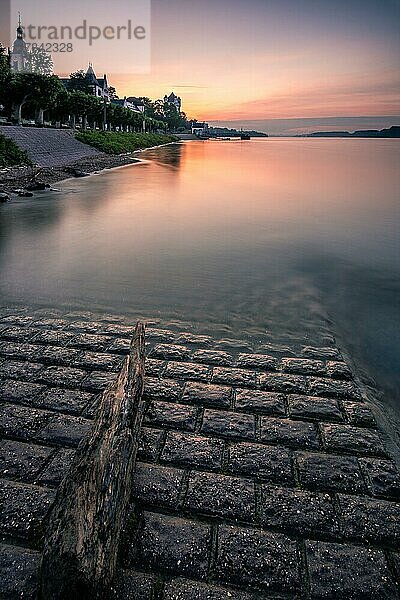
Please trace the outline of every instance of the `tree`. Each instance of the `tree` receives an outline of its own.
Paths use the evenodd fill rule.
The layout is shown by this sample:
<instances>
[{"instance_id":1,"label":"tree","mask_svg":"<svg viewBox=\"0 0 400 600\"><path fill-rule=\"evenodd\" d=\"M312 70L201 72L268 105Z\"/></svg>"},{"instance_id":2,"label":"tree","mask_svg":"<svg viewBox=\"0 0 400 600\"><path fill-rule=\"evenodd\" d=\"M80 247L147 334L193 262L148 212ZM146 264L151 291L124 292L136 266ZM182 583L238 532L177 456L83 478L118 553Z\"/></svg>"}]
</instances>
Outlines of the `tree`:
<instances>
[{"instance_id":1,"label":"tree","mask_svg":"<svg viewBox=\"0 0 400 600\"><path fill-rule=\"evenodd\" d=\"M31 50L29 50L26 65L26 71L29 72L44 75L51 75L53 72L53 61L50 53L46 51L42 48L37 46L33 46Z\"/></svg>"},{"instance_id":2,"label":"tree","mask_svg":"<svg viewBox=\"0 0 400 600\"><path fill-rule=\"evenodd\" d=\"M22 111L23 106L29 102L34 105L37 111L36 119L38 124L43 124L43 114L45 110L53 107L59 94L64 90L61 82L57 76L49 76L32 73L14 73L11 79L10 86L10 97L12 102L13 112L13 118L17 123L21 123Z\"/></svg>"},{"instance_id":3,"label":"tree","mask_svg":"<svg viewBox=\"0 0 400 600\"><path fill-rule=\"evenodd\" d=\"M118 99L118 96L115 87L111 86L109 86L108 91L110 100Z\"/></svg>"},{"instance_id":4,"label":"tree","mask_svg":"<svg viewBox=\"0 0 400 600\"><path fill-rule=\"evenodd\" d=\"M92 94L92 87L89 80L86 75L86 74L83 70L79 70L70 74L70 77L67 83L67 89L70 91L79 91L88 94Z\"/></svg>"},{"instance_id":5,"label":"tree","mask_svg":"<svg viewBox=\"0 0 400 600\"><path fill-rule=\"evenodd\" d=\"M9 104L9 87L11 79L11 71L9 61L6 50L0 43L0 104L6 108Z\"/></svg>"}]
</instances>

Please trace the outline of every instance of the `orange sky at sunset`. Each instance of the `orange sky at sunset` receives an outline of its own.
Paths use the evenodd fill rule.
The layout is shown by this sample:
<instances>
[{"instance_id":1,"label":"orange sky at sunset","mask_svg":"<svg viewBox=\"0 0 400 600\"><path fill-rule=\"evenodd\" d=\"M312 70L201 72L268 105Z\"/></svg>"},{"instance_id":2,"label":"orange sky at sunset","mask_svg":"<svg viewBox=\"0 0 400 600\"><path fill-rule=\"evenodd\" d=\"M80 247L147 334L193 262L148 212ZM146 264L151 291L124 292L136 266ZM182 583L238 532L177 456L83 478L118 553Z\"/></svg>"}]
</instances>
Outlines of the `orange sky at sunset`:
<instances>
[{"instance_id":1,"label":"orange sky at sunset","mask_svg":"<svg viewBox=\"0 0 400 600\"><path fill-rule=\"evenodd\" d=\"M327 3L310 0L301 2L277 1L183 2L176 0L162 5L160 1L154 0L152 6L152 71L149 75L115 76L114 80L120 92L159 97L171 89L183 97L183 108L189 116L211 120L228 120L373 115L397 115L400 111L400 39L393 20L400 12L400 3L388 0L382 9L382 3L353 0L332 2L329 9Z\"/></svg>"},{"instance_id":2,"label":"orange sky at sunset","mask_svg":"<svg viewBox=\"0 0 400 600\"><path fill-rule=\"evenodd\" d=\"M146 96L155 99L173 91L182 97L182 108L188 116L211 121L254 121L266 119L389 116L400 115L400 39L397 25L400 21L400 0L334 0L329 3L322 0L170 0L151 0L151 72L122 74L110 70L107 60L107 48L93 58L95 71L100 75L106 73L120 96ZM57 72L65 76L72 70L87 69L76 54L68 56L57 56ZM95 16L106 21L110 5L104 0L97 2ZM118 0L127 16L132 19L132 1Z\"/></svg>"}]
</instances>

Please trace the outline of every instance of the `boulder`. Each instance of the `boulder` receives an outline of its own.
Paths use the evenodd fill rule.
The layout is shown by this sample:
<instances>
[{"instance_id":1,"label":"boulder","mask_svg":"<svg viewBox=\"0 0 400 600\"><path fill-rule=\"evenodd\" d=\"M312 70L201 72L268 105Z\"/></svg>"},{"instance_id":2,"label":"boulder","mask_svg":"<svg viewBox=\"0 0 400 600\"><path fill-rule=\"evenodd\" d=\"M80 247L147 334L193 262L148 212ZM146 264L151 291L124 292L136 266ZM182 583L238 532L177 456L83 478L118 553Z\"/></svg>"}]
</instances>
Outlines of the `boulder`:
<instances>
[{"instance_id":1,"label":"boulder","mask_svg":"<svg viewBox=\"0 0 400 600\"><path fill-rule=\"evenodd\" d=\"M0 192L0 203L4 203L9 201L10 200L10 196L6 193L4 192Z\"/></svg>"},{"instance_id":2,"label":"boulder","mask_svg":"<svg viewBox=\"0 0 400 600\"><path fill-rule=\"evenodd\" d=\"M36 191L45 190L48 185L41 181L34 181L26 186L28 191Z\"/></svg>"}]
</instances>

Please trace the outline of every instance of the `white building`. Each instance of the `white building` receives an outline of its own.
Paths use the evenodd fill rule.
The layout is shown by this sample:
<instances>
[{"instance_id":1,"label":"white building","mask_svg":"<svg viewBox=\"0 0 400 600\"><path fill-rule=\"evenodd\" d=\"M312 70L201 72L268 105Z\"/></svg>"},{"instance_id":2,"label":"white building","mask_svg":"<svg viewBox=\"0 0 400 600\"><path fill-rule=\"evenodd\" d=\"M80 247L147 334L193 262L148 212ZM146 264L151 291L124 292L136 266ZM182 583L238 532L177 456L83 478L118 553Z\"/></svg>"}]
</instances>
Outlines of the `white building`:
<instances>
[{"instance_id":1,"label":"white building","mask_svg":"<svg viewBox=\"0 0 400 600\"><path fill-rule=\"evenodd\" d=\"M16 31L17 35L9 54L10 58L10 62L11 70L15 72L26 72L28 69L28 52L27 48L26 43L23 38L24 32L21 23L21 18L19 14L18 26Z\"/></svg>"}]
</instances>

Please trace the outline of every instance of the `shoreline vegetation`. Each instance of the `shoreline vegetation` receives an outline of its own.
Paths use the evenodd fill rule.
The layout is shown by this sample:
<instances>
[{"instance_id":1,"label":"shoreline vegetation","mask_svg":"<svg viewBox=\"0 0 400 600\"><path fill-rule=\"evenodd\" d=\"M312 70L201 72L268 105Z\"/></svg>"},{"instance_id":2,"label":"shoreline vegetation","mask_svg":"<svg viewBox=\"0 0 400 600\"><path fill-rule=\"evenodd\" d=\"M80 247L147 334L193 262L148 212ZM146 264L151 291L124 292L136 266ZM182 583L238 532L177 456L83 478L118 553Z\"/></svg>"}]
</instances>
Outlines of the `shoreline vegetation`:
<instances>
[{"instance_id":1,"label":"shoreline vegetation","mask_svg":"<svg viewBox=\"0 0 400 600\"><path fill-rule=\"evenodd\" d=\"M94 131L77 132L74 137L81 142L91 146L102 152L112 155L118 155L145 149L151 147L162 145L178 141L180 139L173 135L154 133L138 133L116 132Z\"/></svg>"},{"instance_id":2,"label":"shoreline vegetation","mask_svg":"<svg viewBox=\"0 0 400 600\"><path fill-rule=\"evenodd\" d=\"M4 136L0 132L0 170L6 167L24 165L30 165L32 164L26 152L20 148L14 141Z\"/></svg>"}]
</instances>

